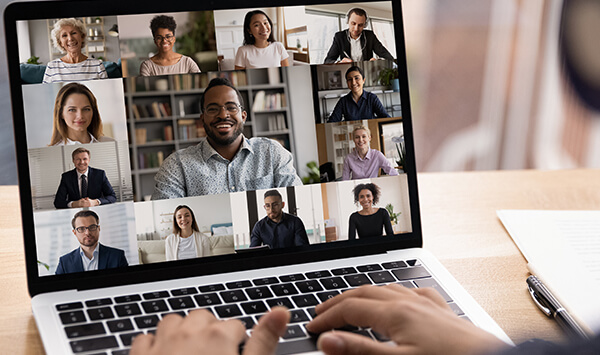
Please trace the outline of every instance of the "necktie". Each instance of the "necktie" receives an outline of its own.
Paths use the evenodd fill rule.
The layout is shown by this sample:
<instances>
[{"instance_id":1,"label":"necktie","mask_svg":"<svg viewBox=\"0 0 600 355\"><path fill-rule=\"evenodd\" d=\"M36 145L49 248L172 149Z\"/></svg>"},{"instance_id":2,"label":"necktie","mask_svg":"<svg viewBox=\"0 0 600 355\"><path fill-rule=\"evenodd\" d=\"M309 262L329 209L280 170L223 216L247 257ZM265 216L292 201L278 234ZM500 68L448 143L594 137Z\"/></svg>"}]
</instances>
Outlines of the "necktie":
<instances>
[{"instance_id":1,"label":"necktie","mask_svg":"<svg viewBox=\"0 0 600 355\"><path fill-rule=\"evenodd\" d=\"M81 178L81 197L83 198L88 197L87 194L88 187L87 180L85 175L82 175Z\"/></svg>"}]
</instances>

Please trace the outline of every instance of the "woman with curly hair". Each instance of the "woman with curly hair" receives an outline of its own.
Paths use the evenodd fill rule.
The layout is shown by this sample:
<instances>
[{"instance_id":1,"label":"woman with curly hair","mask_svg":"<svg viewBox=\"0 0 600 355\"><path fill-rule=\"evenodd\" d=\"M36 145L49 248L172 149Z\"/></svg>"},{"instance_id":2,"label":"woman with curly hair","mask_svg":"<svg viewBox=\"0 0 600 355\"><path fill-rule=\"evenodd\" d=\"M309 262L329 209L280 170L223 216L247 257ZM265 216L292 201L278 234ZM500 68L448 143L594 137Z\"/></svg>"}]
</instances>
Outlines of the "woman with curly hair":
<instances>
[{"instance_id":1,"label":"woman with curly hair","mask_svg":"<svg viewBox=\"0 0 600 355\"><path fill-rule=\"evenodd\" d=\"M108 76L105 68L100 60L88 57L81 52L85 44L86 32L83 22L74 18L59 19L54 25L51 34L54 47L65 54L63 57L53 60L48 63L44 74L43 83L80 81L107 78Z\"/></svg>"},{"instance_id":2,"label":"woman with curly hair","mask_svg":"<svg viewBox=\"0 0 600 355\"><path fill-rule=\"evenodd\" d=\"M173 17L164 15L155 16L151 21L150 27L158 53L150 58L142 62L140 68L140 76L149 76L175 74L195 73L199 73L200 69L196 63L190 57L177 53L173 50L176 39L175 32L177 25Z\"/></svg>"},{"instance_id":3,"label":"woman with curly hair","mask_svg":"<svg viewBox=\"0 0 600 355\"><path fill-rule=\"evenodd\" d=\"M376 184L370 183L356 185L353 190L354 196L354 202L361 205L362 209L351 214L349 220L349 230L348 239L352 240L356 238L356 232L360 238L377 237L383 235L383 228L387 236L393 236L394 234L391 224L390 217L386 209L374 207L379 201L380 193L380 189Z\"/></svg>"}]
</instances>

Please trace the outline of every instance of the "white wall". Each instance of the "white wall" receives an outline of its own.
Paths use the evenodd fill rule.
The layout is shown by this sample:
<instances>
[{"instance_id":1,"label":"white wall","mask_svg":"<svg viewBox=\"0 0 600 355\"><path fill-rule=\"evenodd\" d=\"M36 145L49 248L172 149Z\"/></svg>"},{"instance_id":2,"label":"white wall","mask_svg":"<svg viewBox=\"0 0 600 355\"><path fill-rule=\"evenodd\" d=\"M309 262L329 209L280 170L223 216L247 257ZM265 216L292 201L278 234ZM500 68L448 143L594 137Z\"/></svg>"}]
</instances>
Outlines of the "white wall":
<instances>
[{"instance_id":1,"label":"white wall","mask_svg":"<svg viewBox=\"0 0 600 355\"><path fill-rule=\"evenodd\" d=\"M47 146L50 142L52 131L54 102L57 94L64 83L55 83L51 84L41 84L23 85L23 89L28 148L39 148ZM84 83L92 92L97 99L98 107L104 127L105 134L119 141L127 140L126 119L124 100L124 92L122 79L107 79L103 80L88 81Z\"/></svg>"},{"instance_id":2,"label":"white wall","mask_svg":"<svg viewBox=\"0 0 600 355\"><path fill-rule=\"evenodd\" d=\"M150 28L150 22L156 15L165 15L174 17L177 24L176 35L179 31L187 26L188 22L189 13L185 12L183 13L175 13L153 14L118 16L119 38L124 40L127 39L152 38L152 34Z\"/></svg>"},{"instance_id":3,"label":"white wall","mask_svg":"<svg viewBox=\"0 0 600 355\"><path fill-rule=\"evenodd\" d=\"M219 55L223 55L225 59L234 59L238 48L243 44L243 24L246 13L255 9L239 9L237 10L222 10L214 11L215 29L217 44L217 50ZM276 14L276 8L262 8L261 10L267 14L273 23L272 33L277 34L277 24L278 20ZM280 37L275 39L281 41Z\"/></svg>"}]
</instances>

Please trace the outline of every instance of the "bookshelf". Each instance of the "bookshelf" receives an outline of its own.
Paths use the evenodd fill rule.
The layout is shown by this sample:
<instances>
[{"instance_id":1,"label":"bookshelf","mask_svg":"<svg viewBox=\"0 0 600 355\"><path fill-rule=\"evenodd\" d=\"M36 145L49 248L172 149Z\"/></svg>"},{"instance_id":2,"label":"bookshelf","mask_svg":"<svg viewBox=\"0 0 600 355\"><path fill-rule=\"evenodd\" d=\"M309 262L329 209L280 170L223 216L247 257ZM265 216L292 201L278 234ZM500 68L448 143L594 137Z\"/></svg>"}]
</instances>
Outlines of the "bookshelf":
<instances>
[{"instance_id":1,"label":"bookshelf","mask_svg":"<svg viewBox=\"0 0 600 355\"><path fill-rule=\"evenodd\" d=\"M199 102L204 89L213 77L226 77L238 88L244 100L244 106L248 114L243 133L247 137L267 137L278 141L289 151L294 152L294 141L292 133L290 110L286 71L278 68L252 69L240 71L216 72L149 77L125 77L127 114L130 148L132 178L134 183L135 201L142 201L153 193L154 185L154 177L164 159L175 151L197 144L206 134L200 119Z\"/></svg>"}]
</instances>

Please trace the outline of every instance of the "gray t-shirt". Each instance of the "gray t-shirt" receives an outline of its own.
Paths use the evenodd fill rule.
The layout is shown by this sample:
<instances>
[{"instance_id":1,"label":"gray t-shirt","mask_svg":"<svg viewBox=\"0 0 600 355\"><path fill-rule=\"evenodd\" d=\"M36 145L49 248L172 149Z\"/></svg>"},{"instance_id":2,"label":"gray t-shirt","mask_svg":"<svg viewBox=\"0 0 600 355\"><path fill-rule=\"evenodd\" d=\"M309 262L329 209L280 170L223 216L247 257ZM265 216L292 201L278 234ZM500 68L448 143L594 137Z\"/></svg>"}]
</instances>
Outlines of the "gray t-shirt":
<instances>
[{"instance_id":1,"label":"gray t-shirt","mask_svg":"<svg viewBox=\"0 0 600 355\"><path fill-rule=\"evenodd\" d=\"M151 76L173 74L198 73L200 72L200 69L196 63L189 57L182 55L181 59L176 63L172 65L167 66L163 66L155 64L151 59L144 60L140 66L140 76Z\"/></svg>"}]
</instances>

